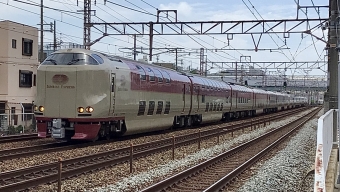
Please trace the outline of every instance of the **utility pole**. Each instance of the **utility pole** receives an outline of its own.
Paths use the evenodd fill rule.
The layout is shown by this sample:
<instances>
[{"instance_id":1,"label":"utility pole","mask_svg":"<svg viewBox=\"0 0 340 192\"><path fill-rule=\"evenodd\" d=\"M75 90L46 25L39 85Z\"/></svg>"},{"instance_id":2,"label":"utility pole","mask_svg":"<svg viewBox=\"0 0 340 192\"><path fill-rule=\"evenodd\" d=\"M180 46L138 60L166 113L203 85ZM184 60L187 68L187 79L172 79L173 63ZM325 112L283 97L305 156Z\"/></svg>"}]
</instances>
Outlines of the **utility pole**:
<instances>
[{"instance_id":1,"label":"utility pole","mask_svg":"<svg viewBox=\"0 0 340 192\"><path fill-rule=\"evenodd\" d=\"M43 28L44 24L43 26L43 0L41 0L41 4L40 6L41 10L40 27L40 44L41 42L40 51L40 63L42 63L44 59L43 44L43 30L44 32Z\"/></svg>"},{"instance_id":2,"label":"utility pole","mask_svg":"<svg viewBox=\"0 0 340 192\"><path fill-rule=\"evenodd\" d=\"M56 22L54 19L54 25L53 29L54 37L54 44L53 48L54 52L55 52L57 48L56 35Z\"/></svg>"},{"instance_id":3,"label":"utility pole","mask_svg":"<svg viewBox=\"0 0 340 192\"><path fill-rule=\"evenodd\" d=\"M200 71L200 75L203 75L204 67L204 48L200 48L200 69L199 73Z\"/></svg>"},{"instance_id":4,"label":"utility pole","mask_svg":"<svg viewBox=\"0 0 340 192\"><path fill-rule=\"evenodd\" d=\"M177 72L178 68L178 66L177 59L178 61L178 57L177 53L178 55L178 51L179 50L175 49L175 59L176 57L175 64L175 68Z\"/></svg>"},{"instance_id":5,"label":"utility pole","mask_svg":"<svg viewBox=\"0 0 340 192\"><path fill-rule=\"evenodd\" d=\"M85 49L91 50L89 45L91 42L91 36L90 31L91 33L91 28L85 26L85 23L90 23L91 21L91 0L84 0L84 43Z\"/></svg>"},{"instance_id":6,"label":"utility pole","mask_svg":"<svg viewBox=\"0 0 340 192\"><path fill-rule=\"evenodd\" d=\"M134 34L134 51L133 49L134 53L133 52L134 55L134 60L136 60L136 34Z\"/></svg>"},{"instance_id":7,"label":"utility pole","mask_svg":"<svg viewBox=\"0 0 340 192\"><path fill-rule=\"evenodd\" d=\"M237 62L234 64L236 65L235 68L236 70L235 83L237 83L238 70L237 66Z\"/></svg>"},{"instance_id":8,"label":"utility pole","mask_svg":"<svg viewBox=\"0 0 340 192\"><path fill-rule=\"evenodd\" d=\"M325 110L323 111L327 112L330 109L337 109L338 107L338 52L338 43L337 28L339 28L337 18L339 14L338 12L339 6L337 2L337 0L329 0L329 6L330 4L329 12L330 24L329 22L328 39L329 46L328 53L328 67L329 81L328 90L325 94Z\"/></svg>"}]
</instances>

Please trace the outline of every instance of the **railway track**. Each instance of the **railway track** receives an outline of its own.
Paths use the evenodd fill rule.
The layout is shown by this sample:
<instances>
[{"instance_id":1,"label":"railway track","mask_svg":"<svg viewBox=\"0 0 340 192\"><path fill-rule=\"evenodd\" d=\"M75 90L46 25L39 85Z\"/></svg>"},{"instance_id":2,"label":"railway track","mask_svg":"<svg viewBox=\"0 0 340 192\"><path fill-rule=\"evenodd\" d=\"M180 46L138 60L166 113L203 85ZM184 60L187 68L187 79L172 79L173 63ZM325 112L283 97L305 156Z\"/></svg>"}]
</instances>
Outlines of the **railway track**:
<instances>
[{"instance_id":1,"label":"railway track","mask_svg":"<svg viewBox=\"0 0 340 192\"><path fill-rule=\"evenodd\" d=\"M12 171L4 172L0 174L0 191L11 191L22 190L42 184L46 183L55 182L57 179L57 171L58 163L48 163L50 164L45 164ZM126 147L124 148L118 149L87 156L80 157L63 161L62 179L65 179L85 173L126 162L130 160L130 147ZM264 122L276 119L271 115L267 117L262 117L256 121L250 120L247 122L242 122L217 129L203 131L199 133L195 133L176 137L175 142L176 147L182 146L197 142L201 140L219 136L219 135L229 133L236 130L248 128L257 124L264 124ZM159 152L171 149L172 147L172 138L151 142L133 146L133 159L144 157ZM277 119L283 116L291 115L293 111L288 111L284 113L280 116L275 118ZM301 111L303 109L296 109L295 112Z\"/></svg>"},{"instance_id":2,"label":"railway track","mask_svg":"<svg viewBox=\"0 0 340 192\"><path fill-rule=\"evenodd\" d=\"M112 141L98 141L94 143L90 142L83 143L85 142L78 143L74 142L70 143L64 142L47 144L27 147L23 147L4 150L0 151L0 161L8 160L16 158L20 158L30 156L61 151L92 146L96 145L105 144ZM254 125L258 125L259 123L259 119L265 120L270 121L268 120L273 120L284 115L289 115L295 113L304 109L305 108L300 108L295 110L285 111L279 113L267 115L259 117L254 118L252 121ZM230 122L230 125L223 128L229 128L232 126L238 126L243 123L249 121L249 119L247 120L242 120L234 122ZM202 132L201 134L206 135L204 134L209 134L210 130L209 132ZM190 134L189 137L193 137Z\"/></svg>"},{"instance_id":3,"label":"railway track","mask_svg":"<svg viewBox=\"0 0 340 192\"><path fill-rule=\"evenodd\" d=\"M26 140L41 139L41 137L40 139L36 133L34 134L28 134L18 135L8 136L0 137L0 143L4 143L13 142Z\"/></svg>"},{"instance_id":4,"label":"railway track","mask_svg":"<svg viewBox=\"0 0 340 192\"><path fill-rule=\"evenodd\" d=\"M181 172L149 187L141 191L143 192L168 191L196 191L213 192L223 190L223 188L231 182L246 169L255 163L277 145L281 143L293 133L313 117L322 108L317 108L306 116L288 124L273 130L263 135L253 139L230 150L225 152L202 163Z\"/></svg>"}]
</instances>

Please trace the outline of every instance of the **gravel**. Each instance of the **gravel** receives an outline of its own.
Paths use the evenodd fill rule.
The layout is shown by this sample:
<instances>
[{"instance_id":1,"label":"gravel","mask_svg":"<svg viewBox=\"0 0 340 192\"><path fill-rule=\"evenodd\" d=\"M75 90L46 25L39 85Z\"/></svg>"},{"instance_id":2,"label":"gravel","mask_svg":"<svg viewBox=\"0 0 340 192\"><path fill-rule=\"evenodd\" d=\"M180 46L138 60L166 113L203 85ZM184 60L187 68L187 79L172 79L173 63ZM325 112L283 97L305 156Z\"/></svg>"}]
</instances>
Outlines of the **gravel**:
<instances>
[{"instance_id":1,"label":"gravel","mask_svg":"<svg viewBox=\"0 0 340 192\"><path fill-rule=\"evenodd\" d=\"M261 191L313 191L313 183L309 183L314 181L313 176L306 177L308 172L310 171L315 159L316 134L317 124L317 118L304 125L302 129L294 136L289 141L284 149L279 152L272 158L262 163L257 169L256 174L246 181L244 185L237 190L238 192ZM323 110L321 110L318 115L319 116L323 115Z\"/></svg>"},{"instance_id":2,"label":"gravel","mask_svg":"<svg viewBox=\"0 0 340 192\"><path fill-rule=\"evenodd\" d=\"M41 145L50 143L54 143L59 142L52 138L40 138L42 139L38 139L23 141L19 141L7 143L4 143L0 144L0 150L5 150L14 148L25 147L37 145Z\"/></svg>"},{"instance_id":3,"label":"gravel","mask_svg":"<svg viewBox=\"0 0 340 192\"><path fill-rule=\"evenodd\" d=\"M171 160L171 152L164 152L134 161L135 173L130 175L128 172L129 168L128 164L119 165L112 168L105 169L92 174L84 175L74 179L63 181L63 190L68 191L75 191L73 190L82 191L86 190L93 191L137 191L151 184L183 170L210 158L215 155L219 154L233 146L260 135L269 130L276 127L287 123L308 113L308 112L283 120L260 129L254 130L248 133L244 133L234 134L234 140L228 135L221 139L221 145L216 145L215 140L211 139L202 143L203 150L197 151L197 144L190 145L176 150L176 158L183 157L182 159ZM56 190L55 185L43 185L35 190L51 191Z\"/></svg>"},{"instance_id":4,"label":"gravel","mask_svg":"<svg viewBox=\"0 0 340 192\"><path fill-rule=\"evenodd\" d=\"M74 158L82 156L86 156L94 154L128 146L132 143L136 145L161 139L170 138L174 135L174 136L178 136L198 132L198 129L186 129L184 130L176 131L168 133L141 137L124 141L115 141L110 143L76 149L72 149L63 151L49 153L20 158L8 160L0 162L0 172L10 171L14 169L19 169L37 165L54 162L58 161L59 156L60 157L65 160L66 159ZM30 141L19 142L15 142L11 148L21 147L35 145L44 144L44 142L53 142L52 137L47 139L41 139ZM223 125L227 125L228 123L218 125L206 126L201 128L201 131L209 129L217 128L217 126L223 127ZM234 137L238 135L243 134L241 130L234 133ZM245 128L245 132L247 131ZM9 146L12 144L8 144Z\"/></svg>"}]
</instances>

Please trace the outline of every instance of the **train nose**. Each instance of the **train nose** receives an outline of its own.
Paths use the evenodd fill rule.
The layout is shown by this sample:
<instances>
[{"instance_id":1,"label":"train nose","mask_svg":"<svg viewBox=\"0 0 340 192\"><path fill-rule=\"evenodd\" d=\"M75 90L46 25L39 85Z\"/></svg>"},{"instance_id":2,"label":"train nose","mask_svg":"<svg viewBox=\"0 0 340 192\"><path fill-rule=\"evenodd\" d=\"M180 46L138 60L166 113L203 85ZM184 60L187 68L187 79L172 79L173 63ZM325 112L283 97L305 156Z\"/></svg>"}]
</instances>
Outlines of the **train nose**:
<instances>
[{"instance_id":1,"label":"train nose","mask_svg":"<svg viewBox=\"0 0 340 192\"><path fill-rule=\"evenodd\" d=\"M77 83L76 79L77 75L77 69L74 67L61 68L55 67L47 67L45 74L45 81L46 85L45 90L45 104L44 108L45 112L44 111L45 116L60 118L67 117L76 117L76 109L77 111L76 102L76 95Z\"/></svg>"}]
</instances>

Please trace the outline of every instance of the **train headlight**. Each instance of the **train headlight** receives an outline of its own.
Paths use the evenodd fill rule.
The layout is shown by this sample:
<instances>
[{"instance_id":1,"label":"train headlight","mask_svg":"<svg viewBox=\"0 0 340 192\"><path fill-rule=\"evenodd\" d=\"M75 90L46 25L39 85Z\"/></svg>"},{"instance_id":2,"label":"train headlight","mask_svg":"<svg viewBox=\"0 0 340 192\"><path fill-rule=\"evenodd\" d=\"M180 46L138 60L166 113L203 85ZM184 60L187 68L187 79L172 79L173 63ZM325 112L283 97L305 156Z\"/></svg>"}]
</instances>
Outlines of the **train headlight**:
<instances>
[{"instance_id":1,"label":"train headlight","mask_svg":"<svg viewBox=\"0 0 340 192\"><path fill-rule=\"evenodd\" d=\"M34 111L37 111L38 110L38 106L34 105Z\"/></svg>"},{"instance_id":2,"label":"train headlight","mask_svg":"<svg viewBox=\"0 0 340 192\"><path fill-rule=\"evenodd\" d=\"M43 106L39 106L39 111L42 112L44 111L44 107Z\"/></svg>"},{"instance_id":3,"label":"train headlight","mask_svg":"<svg viewBox=\"0 0 340 192\"><path fill-rule=\"evenodd\" d=\"M89 106L90 107L86 107L86 112L92 113L94 110L93 108Z\"/></svg>"},{"instance_id":4,"label":"train headlight","mask_svg":"<svg viewBox=\"0 0 340 192\"><path fill-rule=\"evenodd\" d=\"M79 113L83 113L84 112L84 108L82 107L78 107L78 111Z\"/></svg>"}]
</instances>

